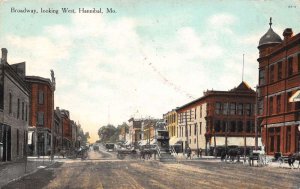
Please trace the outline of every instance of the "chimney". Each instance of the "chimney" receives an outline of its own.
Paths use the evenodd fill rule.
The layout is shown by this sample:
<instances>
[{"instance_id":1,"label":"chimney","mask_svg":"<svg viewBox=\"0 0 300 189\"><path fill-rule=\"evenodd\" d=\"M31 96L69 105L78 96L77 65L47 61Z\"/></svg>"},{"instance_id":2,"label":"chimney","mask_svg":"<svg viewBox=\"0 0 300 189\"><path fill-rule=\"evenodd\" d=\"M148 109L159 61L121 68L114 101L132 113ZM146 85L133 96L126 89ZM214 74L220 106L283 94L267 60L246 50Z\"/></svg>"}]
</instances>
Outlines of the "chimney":
<instances>
[{"instance_id":1,"label":"chimney","mask_svg":"<svg viewBox=\"0 0 300 189\"><path fill-rule=\"evenodd\" d=\"M292 28L286 28L283 33L284 39L285 40L286 40L290 39L293 35L293 33Z\"/></svg>"},{"instance_id":2,"label":"chimney","mask_svg":"<svg viewBox=\"0 0 300 189\"><path fill-rule=\"evenodd\" d=\"M2 48L1 51L2 51L2 55L1 62L7 62L7 54L8 52L6 48Z\"/></svg>"}]
</instances>

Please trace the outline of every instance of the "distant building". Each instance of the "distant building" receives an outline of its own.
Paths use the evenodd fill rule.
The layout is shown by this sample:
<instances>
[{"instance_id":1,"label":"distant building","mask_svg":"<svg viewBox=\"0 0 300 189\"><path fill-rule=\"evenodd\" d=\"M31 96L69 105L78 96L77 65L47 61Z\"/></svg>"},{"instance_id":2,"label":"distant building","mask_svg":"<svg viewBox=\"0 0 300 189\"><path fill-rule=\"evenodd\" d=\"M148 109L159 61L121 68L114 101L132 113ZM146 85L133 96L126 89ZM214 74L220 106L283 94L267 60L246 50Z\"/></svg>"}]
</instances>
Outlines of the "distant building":
<instances>
[{"instance_id":1,"label":"distant building","mask_svg":"<svg viewBox=\"0 0 300 189\"><path fill-rule=\"evenodd\" d=\"M53 98L54 100L54 83L50 79L37 76L26 76L26 82L30 90L30 102L29 125L29 135L34 139L35 143L32 144L33 155L51 155L51 140L52 127L54 119L53 115L54 103Z\"/></svg>"},{"instance_id":2,"label":"distant building","mask_svg":"<svg viewBox=\"0 0 300 189\"><path fill-rule=\"evenodd\" d=\"M0 161L12 161L23 158L26 153L27 139L28 118L29 110L29 91L24 80L25 76L25 62L23 63L9 65L7 61L7 50L4 48L2 48L2 55L0 67Z\"/></svg>"},{"instance_id":3,"label":"distant building","mask_svg":"<svg viewBox=\"0 0 300 189\"><path fill-rule=\"evenodd\" d=\"M175 143L180 142L178 139L178 124L177 113L175 109L171 111L170 111L165 114L163 114L163 119L165 120L167 129L169 133L170 140L169 143L170 145L174 145Z\"/></svg>"},{"instance_id":4,"label":"distant building","mask_svg":"<svg viewBox=\"0 0 300 189\"><path fill-rule=\"evenodd\" d=\"M70 114L68 110L66 110L62 109L61 111L62 125L62 129L63 149L68 149L72 148L72 130L71 125Z\"/></svg>"},{"instance_id":5,"label":"distant building","mask_svg":"<svg viewBox=\"0 0 300 189\"><path fill-rule=\"evenodd\" d=\"M180 107L176 109L178 116L178 134L176 133L182 144L184 150L188 147L195 151L199 148L206 149L206 153L211 147L231 145L244 146L244 145L251 146L255 146L255 99L256 93L243 81L238 87L228 91L216 91L212 90L204 92L204 96Z\"/></svg>"},{"instance_id":6,"label":"distant building","mask_svg":"<svg viewBox=\"0 0 300 189\"><path fill-rule=\"evenodd\" d=\"M270 20L270 27L266 34L263 35L259 41L258 50L259 48L259 56L258 60L259 64L259 85L257 86L258 100L258 113L257 120L262 129L262 138L267 154L273 154L276 152L281 152L286 155L295 152L299 151L300 141L298 130L300 123L300 104L299 100L300 86L300 50L299 46L300 42L300 33L294 36L291 28L288 28L283 31L283 35L284 39L282 40L280 36L273 31L271 19Z\"/></svg>"}]
</instances>

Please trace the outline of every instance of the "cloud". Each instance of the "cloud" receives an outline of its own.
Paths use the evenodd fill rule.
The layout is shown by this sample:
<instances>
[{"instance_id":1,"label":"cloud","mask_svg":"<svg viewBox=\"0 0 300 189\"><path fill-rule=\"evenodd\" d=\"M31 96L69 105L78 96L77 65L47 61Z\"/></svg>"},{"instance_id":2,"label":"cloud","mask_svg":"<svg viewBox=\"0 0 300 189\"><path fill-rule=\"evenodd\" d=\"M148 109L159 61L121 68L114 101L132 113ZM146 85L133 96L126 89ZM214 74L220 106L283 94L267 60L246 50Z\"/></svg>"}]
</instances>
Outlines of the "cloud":
<instances>
[{"instance_id":1,"label":"cloud","mask_svg":"<svg viewBox=\"0 0 300 189\"><path fill-rule=\"evenodd\" d=\"M241 51L233 52L217 40L211 39L212 34L219 39L225 35L237 46L242 44L231 38L234 32L231 28L238 20L232 15L226 13L210 16L207 21L207 29L201 32L192 27L182 27L166 38L154 41L144 37L138 30L141 20L125 17L111 20L106 17L92 14L76 15L71 16L71 23L67 25L53 25L45 27L43 33L38 36L23 37L14 35L7 36L5 42L9 50L14 51L12 57L16 59L27 60L27 69L29 74L47 77L51 68L55 70L57 81L57 89L55 93L56 106L70 110L71 118L80 122L85 130L90 132L93 138L97 139L97 129L108 122L116 125L128 120L134 114L138 111L140 115L161 118L162 114L176 107L187 103L191 100L189 94L196 98L201 97L204 90L213 88L219 90L226 88L230 89L239 84L241 77L237 77L241 72ZM240 37L246 47L250 46L255 39L251 35L248 41L243 39L250 36L239 36L235 33L235 37ZM250 81L254 83L255 66L252 66L247 73L247 77L251 77ZM256 58L256 52L251 51L251 59Z\"/></svg>"}]
</instances>

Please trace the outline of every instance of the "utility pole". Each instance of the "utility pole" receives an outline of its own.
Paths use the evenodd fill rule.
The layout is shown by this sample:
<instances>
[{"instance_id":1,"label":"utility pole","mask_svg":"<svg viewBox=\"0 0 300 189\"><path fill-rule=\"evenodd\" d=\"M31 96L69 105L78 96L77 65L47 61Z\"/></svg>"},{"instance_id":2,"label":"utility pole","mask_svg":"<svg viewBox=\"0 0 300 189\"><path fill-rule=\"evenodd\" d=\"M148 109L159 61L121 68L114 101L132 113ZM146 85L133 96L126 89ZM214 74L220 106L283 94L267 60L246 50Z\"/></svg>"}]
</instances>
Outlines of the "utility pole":
<instances>
[{"instance_id":1,"label":"utility pole","mask_svg":"<svg viewBox=\"0 0 300 189\"><path fill-rule=\"evenodd\" d=\"M226 155L227 156L228 151L227 153L228 139L228 108L227 106L226 113L226 126L225 131L226 129L225 136L225 149ZM227 162L227 157L226 157L225 158L225 162ZM224 105L227 103L226 101Z\"/></svg>"}]
</instances>

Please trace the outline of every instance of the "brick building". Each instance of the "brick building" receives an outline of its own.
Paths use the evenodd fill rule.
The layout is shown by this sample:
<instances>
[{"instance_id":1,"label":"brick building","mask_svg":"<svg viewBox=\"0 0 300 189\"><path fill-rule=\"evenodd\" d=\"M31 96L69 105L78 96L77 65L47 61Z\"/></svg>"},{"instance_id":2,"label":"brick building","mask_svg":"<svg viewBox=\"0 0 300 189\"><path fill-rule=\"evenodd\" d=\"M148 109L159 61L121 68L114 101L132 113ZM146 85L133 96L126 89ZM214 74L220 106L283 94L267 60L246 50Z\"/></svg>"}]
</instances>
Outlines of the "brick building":
<instances>
[{"instance_id":1,"label":"brick building","mask_svg":"<svg viewBox=\"0 0 300 189\"><path fill-rule=\"evenodd\" d=\"M270 27L266 34L261 37L258 48L259 50L259 56L258 60L259 64L259 84L257 88L258 96L258 113L257 120L262 129L262 136L265 149L268 154L273 154L276 152L282 152L283 154L287 154L299 151L299 140L298 127L300 123L300 102L296 99L300 89L300 33L294 36L291 28L288 28L283 31L283 40L273 31L271 19L270 20Z\"/></svg>"},{"instance_id":2,"label":"brick building","mask_svg":"<svg viewBox=\"0 0 300 189\"><path fill-rule=\"evenodd\" d=\"M7 61L7 50L4 48L2 48L2 55L0 67L0 161L12 161L23 158L26 153L27 139L28 118L29 104L29 91L24 80L25 76L25 62L21 63L9 65Z\"/></svg>"},{"instance_id":3,"label":"brick building","mask_svg":"<svg viewBox=\"0 0 300 189\"><path fill-rule=\"evenodd\" d=\"M70 114L68 110L61 109L62 127L62 139L63 149L68 149L72 148L72 129L71 125Z\"/></svg>"},{"instance_id":4,"label":"brick building","mask_svg":"<svg viewBox=\"0 0 300 189\"><path fill-rule=\"evenodd\" d=\"M251 146L255 146L255 120L254 111L256 94L244 81L237 87L228 91L214 91L212 90L204 92L204 96L180 107L176 109L178 116L178 126L176 135L182 143L183 149L189 146L192 150L196 150L199 148L206 149L206 153L210 147L232 145L245 146L243 145Z\"/></svg>"},{"instance_id":5,"label":"brick building","mask_svg":"<svg viewBox=\"0 0 300 189\"><path fill-rule=\"evenodd\" d=\"M30 102L29 125L29 135L34 139L31 148L33 151L33 155L50 155L51 151L51 137L53 121L54 98L55 82L49 79L37 76L26 76L26 82L30 90Z\"/></svg>"}]
</instances>

